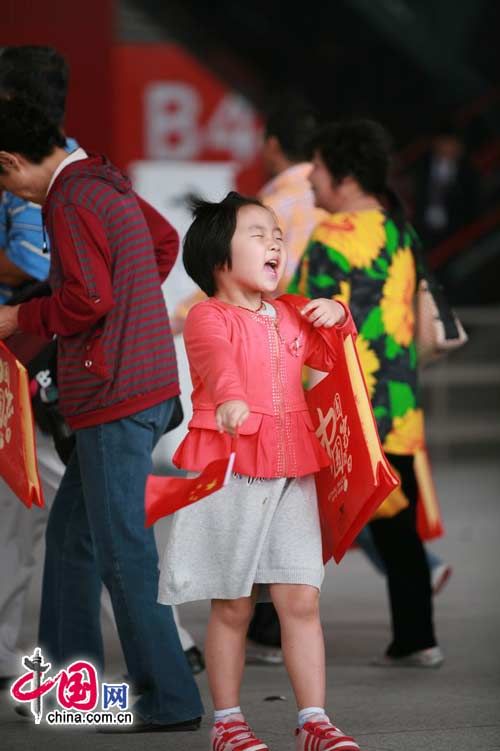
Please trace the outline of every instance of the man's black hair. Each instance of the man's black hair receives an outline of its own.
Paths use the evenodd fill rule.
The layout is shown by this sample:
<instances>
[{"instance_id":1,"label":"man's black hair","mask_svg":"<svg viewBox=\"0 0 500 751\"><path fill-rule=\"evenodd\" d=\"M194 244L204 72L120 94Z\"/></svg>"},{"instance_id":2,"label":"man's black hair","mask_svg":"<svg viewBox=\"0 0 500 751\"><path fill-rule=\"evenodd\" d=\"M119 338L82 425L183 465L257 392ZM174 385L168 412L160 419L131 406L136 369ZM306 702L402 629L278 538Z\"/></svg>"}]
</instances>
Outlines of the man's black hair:
<instances>
[{"instance_id":1,"label":"man's black hair","mask_svg":"<svg viewBox=\"0 0 500 751\"><path fill-rule=\"evenodd\" d=\"M65 139L57 125L50 120L44 111L31 102L21 97L14 98L0 98L0 151L20 154L33 163L38 164L53 152L56 146L64 147Z\"/></svg>"},{"instance_id":2,"label":"man's black hair","mask_svg":"<svg viewBox=\"0 0 500 751\"><path fill-rule=\"evenodd\" d=\"M231 270L231 243L236 227L238 210L244 206L253 205L264 207L258 199L244 196L232 190L222 201L217 203L209 202L195 196L191 196L190 205L194 219L187 232L183 244L183 262L187 273L208 296L213 296L217 290L214 277L214 270L221 269L226 266Z\"/></svg>"},{"instance_id":3,"label":"man's black hair","mask_svg":"<svg viewBox=\"0 0 500 751\"><path fill-rule=\"evenodd\" d=\"M274 136L278 141L285 155L289 161L296 163L308 160L310 156L309 143L318 126L316 115L314 111L302 97L296 94L287 93L275 100L268 110L265 127L265 134L266 138Z\"/></svg>"},{"instance_id":4,"label":"man's black hair","mask_svg":"<svg viewBox=\"0 0 500 751\"><path fill-rule=\"evenodd\" d=\"M46 114L51 121L61 128L64 119L69 72L67 63L63 56L54 48L46 46L26 46L6 46L0 53L0 90L4 96L22 96L35 102Z\"/></svg>"},{"instance_id":5,"label":"man's black hair","mask_svg":"<svg viewBox=\"0 0 500 751\"><path fill-rule=\"evenodd\" d=\"M373 195L382 195L386 194L390 159L390 139L382 125L366 118L329 124L319 129L310 142L311 151L319 154L327 169L337 183L348 177L354 178L365 193Z\"/></svg>"}]
</instances>

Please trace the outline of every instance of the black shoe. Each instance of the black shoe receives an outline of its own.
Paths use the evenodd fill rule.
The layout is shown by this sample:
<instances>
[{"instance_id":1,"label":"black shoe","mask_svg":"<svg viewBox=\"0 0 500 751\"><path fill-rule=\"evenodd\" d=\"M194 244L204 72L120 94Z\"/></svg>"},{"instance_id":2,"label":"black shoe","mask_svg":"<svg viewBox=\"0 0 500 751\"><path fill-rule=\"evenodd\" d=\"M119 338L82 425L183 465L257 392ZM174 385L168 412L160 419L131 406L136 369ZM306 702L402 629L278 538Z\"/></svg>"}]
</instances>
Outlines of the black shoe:
<instances>
[{"instance_id":1,"label":"black shoe","mask_svg":"<svg viewBox=\"0 0 500 751\"><path fill-rule=\"evenodd\" d=\"M190 666L193 675L199 674L205 670L205 664L203 656L200 650L195 645L184 652Z\"/></svg>"},{"instance_id":2,"label":"black shoe","mask_svg":"<svg viewBox=\"0 0 500 751\"><path fill-rule=\"evenodd\" d=\"M34 716L31 710L31 703L25 702L27 703L16 703L14 706L14 712L20 716L26 719L33 719ZM57 708L53 696L44 697L44 714L52 709Z\"/></svg>"},{"instance_id":3,"label":"black shoe","mask_svg":"<svg viewBox=\"0 0 500 751\"><path fill-rule=\"evenodd\" d=\"M141 718L137 718L132 725L113 725L100 727L97 732L102 733L127 733L131 734L138 733L167 732L178 732L195 731L200 728L201 720L201 716L190 720L169 724L156 724L147 722Z\"/></svg>"},{"instance_id":4,"label":"black shoe","mask_svg":"<svg viewBox=\"0 0 500 751\"><path fill-rule=\"evenodd\" d=\"M14 706L15 713L24 718L27 719L33 716L29 705L24 703L19 703Z\"/></svg>"},{"instance_id":5,"label":"black shoe","mask_svg":"<svg viewBox=\"0 0 500 751\"><path fill-rule=\"evenodd\" d=\"M11 685L15 680L17 676L1 676L0 679L0 691L9 689Z\"/></svg>"}]
</instances>

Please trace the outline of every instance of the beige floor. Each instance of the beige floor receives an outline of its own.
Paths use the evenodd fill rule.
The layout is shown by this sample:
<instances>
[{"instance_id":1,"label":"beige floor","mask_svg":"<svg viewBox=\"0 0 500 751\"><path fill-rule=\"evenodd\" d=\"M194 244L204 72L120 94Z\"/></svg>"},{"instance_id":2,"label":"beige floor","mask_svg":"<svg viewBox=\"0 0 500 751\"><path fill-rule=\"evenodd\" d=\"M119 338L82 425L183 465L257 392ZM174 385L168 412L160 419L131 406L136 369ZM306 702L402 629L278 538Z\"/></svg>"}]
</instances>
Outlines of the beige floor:
<instances>
[{"instance_id":1,"label":"beige floor","mask_svg":"<svg viewBox=\"0 0 500 751\"><path fill-rule=\"evenodd\" d=\"M388 617L384 584L358 552L351 552L339 568L329 568L323 595L323 613L328 655L328 708L338 724L357 738L364 751L489 751L500 750L500 604L499 599L500 463L440 464L435 470L446 522L447 536L434 546L454 567L454 574L446 590L435 600L437 631L448 661L439 671L374 668L368 665L370 658L384 649L388 634ZM199 751L208 749L209 701L205 675L199 681L208 712L201 731L190 734L134 736L101 736L85 731L51 730L16 717L5 692L0 707L0 750L5 751L73 751L126 750ZM269 744L271 751L292 751L295 714L293 698L283 668L248 667L241 701L256 730ZM208 609L205 605L184 606L183 618L201 643ZM37 582L33 583L23 640L28 650L35 639ZM118 675L122 669L120 652L108 623L105 627L110 673ZM284 695L285 701L265 701L269 695Z\"/></svg>"}]
</instances>

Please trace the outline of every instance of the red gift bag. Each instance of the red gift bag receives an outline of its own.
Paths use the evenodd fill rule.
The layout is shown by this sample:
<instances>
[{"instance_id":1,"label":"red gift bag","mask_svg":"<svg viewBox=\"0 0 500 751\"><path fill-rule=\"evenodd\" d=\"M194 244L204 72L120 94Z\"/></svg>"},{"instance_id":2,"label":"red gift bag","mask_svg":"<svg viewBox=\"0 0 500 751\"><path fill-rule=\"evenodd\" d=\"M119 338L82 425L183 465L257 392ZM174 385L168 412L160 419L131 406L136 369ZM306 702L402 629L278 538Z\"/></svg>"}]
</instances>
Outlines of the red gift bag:
<instances>
[{"instance_id":1,"label":"red gift bag","mask_svg":"<svg viewBox=\"0 0 500 751\"><path fill-rule=\"evenodd\" d=\"M44 502L37 464L33 420L27 371L1 341L0 344L0 475L24 504L29 508L34 504L43 508Z\"/></svg>"},{"instance_id":2,"label":"red gift bag","mask_svg":"<svg viewBox=\"0 0 500 751\"><path fill-rule=\"evenodd\" d=\"M357 352L351 333L345 337L336 330L329 329L324 332L329 341L337 334L338 338L337 356L334 371L307 393L306 397L318 438L329 456L331 464L316 475L316 482L323 543L323 558L325 563L333 556L337 564L379 506L399 484L383 452Z\"/></svg>"}]
</instances>

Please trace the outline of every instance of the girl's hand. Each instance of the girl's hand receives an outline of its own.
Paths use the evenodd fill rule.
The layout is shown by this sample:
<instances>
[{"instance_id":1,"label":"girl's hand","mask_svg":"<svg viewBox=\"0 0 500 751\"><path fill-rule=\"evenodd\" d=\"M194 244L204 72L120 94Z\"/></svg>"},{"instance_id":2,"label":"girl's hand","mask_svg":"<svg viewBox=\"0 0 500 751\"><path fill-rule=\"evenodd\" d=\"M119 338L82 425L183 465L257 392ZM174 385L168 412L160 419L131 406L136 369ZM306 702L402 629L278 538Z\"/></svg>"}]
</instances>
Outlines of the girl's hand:
<instances>
[{"instance_id":1,"label":"girl's hand","mask_svg":"<svg viewBox=\"0 0 500 751\"><path fill-rule=\"evenodd\" d=\"M217 425L221 433L226 431L232 436L236 435L238 428L243 424L250 414L250 410L246 402L239 400L230 400L220 405L216 410L215 415Z\"/></svg>"},{"instance_id":2,"label":"girl's hand","mask_svg":"<svg viewBox=\"0 0 500 751\"><path fill-rule=\"evenodd\" d=\"M322 327L329 328L335 325L345 323L347 317L343 306L335 300L323 298L317 298L308 302L300 312L315 327Z\"/></svg>"}]
</instances>

